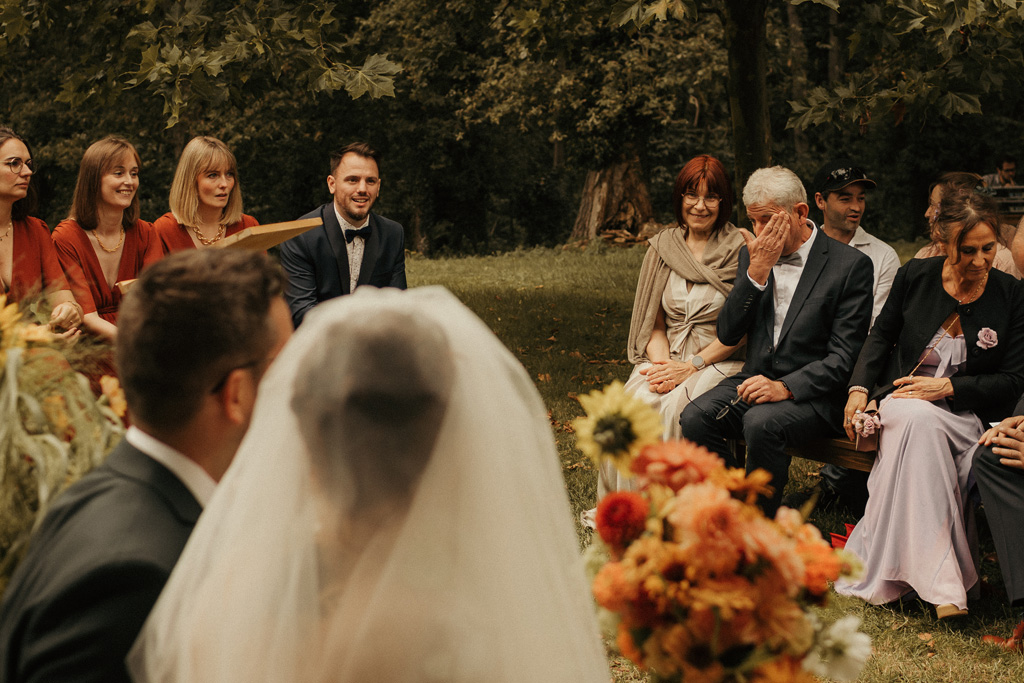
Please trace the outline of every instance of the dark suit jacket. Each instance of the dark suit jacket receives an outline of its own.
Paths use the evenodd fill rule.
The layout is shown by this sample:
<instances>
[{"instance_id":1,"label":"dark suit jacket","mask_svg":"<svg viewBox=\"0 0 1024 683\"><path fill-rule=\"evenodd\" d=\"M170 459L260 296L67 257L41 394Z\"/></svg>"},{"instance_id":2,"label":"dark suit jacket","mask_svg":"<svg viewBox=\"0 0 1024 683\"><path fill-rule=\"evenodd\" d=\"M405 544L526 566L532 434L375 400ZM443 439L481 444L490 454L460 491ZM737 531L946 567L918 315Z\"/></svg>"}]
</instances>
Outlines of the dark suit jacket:
<instances>
[{"instance_id":1,"label":"dark suit jacket","mask_svg":"<svg viewBox=\"0 0 1024 683\"><path fill-rule=\"evenodd\" d=\"M328 203L301 218L322 218L322 225L283 243L280 248L280 261L288 277L285 296L291 310L294 324L297 328L309 310L319 303L351 292L347 245L332 204ZM404 230L398 223L372 213L370 217L371 235L367 237L357 285L369 284L378 287L406 288L404 241Z\"/></svg>"},{"instance_id":2,"label":"dark suit jacket","mask_svg":"<svg viewBox=\"0 0 1024 683\"><path fill-rule=\"evenodd\" d=\"M17 569L0 605L0 681L4 682L129 682L124 660L172 570L202 509L190 492L170 471L123 440L103 464L74 484L57 499L32 538L28 553Z\"/></svg>"},{"instance_id":3,"label":"dark suit jacket","mask_svg":"<svg viewBox=\"0 0 1024 683\"><path fill-rule=\"evenodd\" d=\"M936 332L950 314L958 310L967 346L966 368L951 379L954 395L950 400L953 410L971 410L985 421L996 421L1010 414L1024 387L1024 286L1014 278L996 269L990 271L985 291L975 302L961 305L943 290L941 278L944 256L925 259L912 259L898 271L888 298L873 327L856 364L850 383L871 389L869 397L878 400L894 390L892 381L911 372ZM986 350L978 346L979 332L984 326L996 331L998 344Z\"/></svg>"},{"instance_id":4,"label":"dark suit jacket","mask_svg":"<svg viewBox=\"0 0 1024 683\"><path fill-rule=\"evenodd\" d=\"M819 415L832 423L845 398L845 388L854 362L868 332L873 304L873 268L870 259L859 251L830 238L819 230L812 246L782 327L777 347L773 342L774 310L774 274L770 275L764 293L753 285L747 275L750 256L745 246L741 249L736 283L719 314L716 336L726 345L736 345L747 334L747 351L743 373L784 381L798 402L810 401Z\"/></svg>"}]
</instances>

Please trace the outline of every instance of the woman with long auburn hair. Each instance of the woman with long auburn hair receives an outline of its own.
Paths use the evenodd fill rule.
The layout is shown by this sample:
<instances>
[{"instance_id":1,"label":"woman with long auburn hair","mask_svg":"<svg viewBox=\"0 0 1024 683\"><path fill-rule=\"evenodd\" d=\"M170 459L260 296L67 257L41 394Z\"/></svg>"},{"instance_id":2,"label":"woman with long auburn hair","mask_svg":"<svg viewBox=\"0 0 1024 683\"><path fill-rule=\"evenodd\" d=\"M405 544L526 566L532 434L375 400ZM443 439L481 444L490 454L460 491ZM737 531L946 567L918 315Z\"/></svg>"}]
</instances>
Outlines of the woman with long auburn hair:
<instances>
[{"instance_id":1,"label":"woman with long auburn hair","mask_svg":"<svg viewBox=\"0 0 1024 683\"><path fill-rule=\"evenodd\" d=\"M151 224L139 219L138 191L140 160L135 147L123 137L109 136L92 144L83 156L75 189L70 215L56 226L52 236L60 262L71 284L75 297L84 309L83 324L88 332L112 342L116 337L117 314L123 292L119 283L135 279L144 266L161 259L164 252Z\"/></svg>"}]
</instances>

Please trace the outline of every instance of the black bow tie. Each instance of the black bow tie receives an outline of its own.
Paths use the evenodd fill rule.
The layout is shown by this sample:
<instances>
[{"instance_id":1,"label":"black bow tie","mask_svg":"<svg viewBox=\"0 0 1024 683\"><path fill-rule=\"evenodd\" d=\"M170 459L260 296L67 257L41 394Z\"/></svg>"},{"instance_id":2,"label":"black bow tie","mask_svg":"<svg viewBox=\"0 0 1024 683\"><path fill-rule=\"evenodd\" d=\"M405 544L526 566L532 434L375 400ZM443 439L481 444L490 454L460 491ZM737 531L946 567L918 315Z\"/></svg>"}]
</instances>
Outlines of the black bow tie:
<instances>
[{"instance_id":1,"label":"black bow tie","mask_svg":"<svg viewBox=\"0 0 1024 683\"><path fill-rule=\"evenodd\" d=\"M363 237L364 239L370 236L371 232L371 227L368 223L366 226L358 229L344 230L344 235L347 243L351 243L355 237Z\"/></svg>"},{"instance_id":2,"label":"black bow tie","mask_svg":"<svg viewBox=\"0 0 1024 683\"><path fill-rule=\"evenodd\" d=\"M791 255L780 256L780 257L777 263L796 266L798 267L802 266L803 260L801 255L797 252L793 252Z\"/></svg>"}]
</instances>

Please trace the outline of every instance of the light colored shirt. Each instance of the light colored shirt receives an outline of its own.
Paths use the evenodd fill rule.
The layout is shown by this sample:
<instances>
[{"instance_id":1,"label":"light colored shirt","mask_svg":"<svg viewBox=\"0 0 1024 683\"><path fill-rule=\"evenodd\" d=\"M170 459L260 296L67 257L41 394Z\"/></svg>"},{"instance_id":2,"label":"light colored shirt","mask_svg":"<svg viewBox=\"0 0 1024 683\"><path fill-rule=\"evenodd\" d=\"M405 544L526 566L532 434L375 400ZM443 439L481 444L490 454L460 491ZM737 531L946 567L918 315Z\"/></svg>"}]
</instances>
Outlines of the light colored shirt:
<instances>
[{"instance_id":1,"label":"light colored shirt","mask_svg":"<svg viewBox=\"0 0 1024 683\"><path fill-rule=\"evenodd\" d=\"M181 481L201 506L205 508L215 490L216 482L203 468L194 461L133 425L128 430L125 437L129 444L165 467Z\"/></svg>"},{"instance_id":2,"label":"light colored shirt","mask_svg":"<svg viewBox=\"0 0 1024 683\"><path fill-rule=\"evenodd\" d=\"M356 235L346 247L349 265L350 281L350 293L355 290L361 268L361 263L365 248L365 238ZM336 205L332 203L338 222L343 234L347 230L356 230L366 226L369 222L369 215L360 226L351 225L339 212Z\"/></svg>"},{"instance_id":3,"label":"light colored shirt","mask_svg":"<svg viewBox=\"0 0 1024 683\"><path fill-rule=\"evenodd\" d=\"M810 237L793 253L800 257L800 264L783 263L782 258L773 266L772 271L774 278L774 289L773 293L774 309L773 344L777 345L786 316L799 281L817 235L818 231L814 223L808 219L807 223L812 229ZM748 272L747 276L751 283L761 291L765 291L767 284L761 286L750 277Z\"/></svg>"},{"instance_id":4,"label":"light colored shirt","mask_svg":"<svg viewBox=\"0 0 1024 683\"><path fill-rule=\"evenodd\" d=\"M890 290L896 273L900 266L900 261L896 252L890 245L868 233L859 225L849 244L868 256L872 261L874 276L872 324L884 305Z\"/></svg>"}]
</instances>

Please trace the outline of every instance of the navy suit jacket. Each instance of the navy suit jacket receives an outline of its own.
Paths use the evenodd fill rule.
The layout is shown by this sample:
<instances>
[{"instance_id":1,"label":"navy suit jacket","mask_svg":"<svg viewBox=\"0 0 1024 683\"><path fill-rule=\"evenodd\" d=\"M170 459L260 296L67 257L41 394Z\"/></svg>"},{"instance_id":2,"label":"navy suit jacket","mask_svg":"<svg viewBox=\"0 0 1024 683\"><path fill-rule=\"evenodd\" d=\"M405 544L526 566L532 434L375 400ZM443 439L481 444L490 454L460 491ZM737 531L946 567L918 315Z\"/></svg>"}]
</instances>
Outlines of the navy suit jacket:
<instances>
[{"instance_id":1,"label":"navy suit jacket","mask_svg":"<svg viewBox=\"0 0 1024 683\"><path fill-rule=\"evenodd\" d=\"M871 399L880 399L894 390L893 380L911 373L934 335L954 311L958 312L967 348L966 368L951 378L954 394L949 400L953 410L971 410L985 421L997 421L1010 414L1024 387L1024 284L1001 271L991 268L984 292L975 302L961 305L942 288L942 269L945 258L940 256L926 259L912 259L898 271L888 298L874 325L855 366L851 384L869 388ZM986 326L997 334L997 345L987 349L978 346L979 331Z\"/></svg>"},{"instance_id":2,"label":"navy suit jacket","mask_svg":"<svg viewBox=\"0 0 1024 683\"><path fill-rule=\"evenodd\" d=\"M129 683L124 660L168 578L201 512L201 507L188 490L170 471L123 440L102 465L89 473L58 497L31 540L28 552L14 574L0 606L0 683L39 683L56 681Z\"/></svg>"},{"instance_id":3,"label":"navy suit jacket","mask_svg":"<svg viewBox=\"0 0 1024 683\"><path fill-rule=\"evenodd\" d=\"M810 401L819 415L832 423L845 402L847 382L869 328L873 302L873 267L870 259L862 253L829 237L819 229L812 246L782 327L777 346L773 341L774 313L774 274L769 276L768 285L763 292L753 285L746 273L749 266L749 253L746 247L741 248L736 282L720 312L717 324L717 336L722 343L733 346L747 336L747 351L743 374L763 375L771 379L784 381L798 402Z\"/></svg>"},{"instance_id":4,"label":"navy suit jacket","mask_svg":"<svg viewBox=\"0 0 1024 683\"><path fill-rule=\"evenodd\" d=\"M328 203L301 218L320 218L324 224L283 243L280 248L280 261L288 279L285 296L291 310L294 325L298 327L309 310L321 302L350 293L350 277L348 261L347 244L337 219L333 203ZM357 285L406 288L404 240L404 229L396 222L372 213L369 218L371 233L365 240L365 247Z\"/></svg>"}]
</instances>

